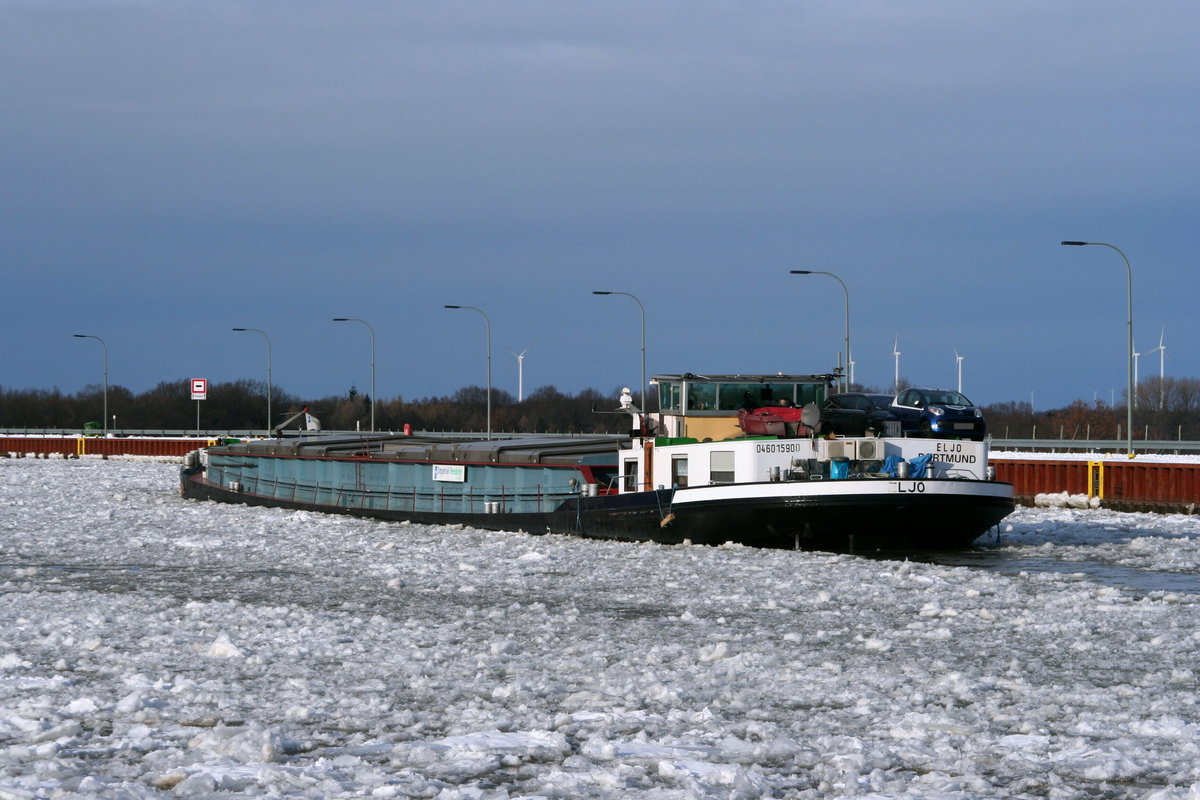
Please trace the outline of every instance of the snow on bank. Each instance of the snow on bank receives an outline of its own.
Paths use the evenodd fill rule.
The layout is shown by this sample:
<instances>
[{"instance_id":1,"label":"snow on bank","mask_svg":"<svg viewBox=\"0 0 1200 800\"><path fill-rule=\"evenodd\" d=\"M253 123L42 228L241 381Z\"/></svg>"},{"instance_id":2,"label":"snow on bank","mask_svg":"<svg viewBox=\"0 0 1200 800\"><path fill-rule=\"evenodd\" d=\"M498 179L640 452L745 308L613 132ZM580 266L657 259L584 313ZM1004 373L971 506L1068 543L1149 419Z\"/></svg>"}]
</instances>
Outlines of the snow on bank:
<instances>
[{"instance_id":1,"label":"snow on bank","mask_svg":"<svg viewBox=\"0 0 1200 800\"><path fill-rule=\"evenodd\" d=\"M1055 493L1041 493L1034 495L1033 505L1040 507L1058 507L1081 508L1100 508L1100 497L1089 497L1084 493L1072 494L1064 491Z\"/></svg>"},{"instance_id":2,"label":"snow on bank","mask_svg":"<svg viewBox=\"0 0 1200 800\"><path fill-rule=\"evenodd\" d=\"M1117 453L1036 451L989 449L989 458L996 460L1042 460L1127 462L1141 463L1146 462L1191 464L1200 463L1200 455L1189 453L1136 453L1132 459L1125 452Z\"/></svg>"},{"instance_id":3,"label":"snow on bank","mask_svg":"<svg viewBox=\"0 0 1200 800\"><path fill-rule=\"evenodd\" d=\"M1197 569L1197 519L1067 508L1019 509L988 557L1052 559L1061 569L1016 573L798 552L623 544L378 522L180 500L174 466L141 462L0 459L0 797L163 797L696 798L1196 797L1200 792L1200 722L1193 657L1200 635L1200 594L1166 590L1134 591L1084 578L1074 565L1085 560L1151 572Z\"/></svg>"}]
</instances>

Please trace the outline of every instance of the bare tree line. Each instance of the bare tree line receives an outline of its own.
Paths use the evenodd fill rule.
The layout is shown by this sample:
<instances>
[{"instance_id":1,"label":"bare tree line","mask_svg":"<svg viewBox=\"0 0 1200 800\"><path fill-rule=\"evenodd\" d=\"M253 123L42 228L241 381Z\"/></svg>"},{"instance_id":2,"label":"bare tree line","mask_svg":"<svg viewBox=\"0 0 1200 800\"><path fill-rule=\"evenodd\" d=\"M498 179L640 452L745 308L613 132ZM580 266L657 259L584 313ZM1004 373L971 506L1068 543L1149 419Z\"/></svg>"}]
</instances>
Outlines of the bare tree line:
<instances>
[{"instance_id":1,"label":"bare tree line","mask_svg":"<svg viewBox=\"0 0 1200 800\"><path fill-rule=\"evenodd\" d=\"M622 432L628 429L628 417L614 413L620 392L586 389L576 394L562 393L553 386L543 386L518 403L508 391L492 390L492 430L531 433L575 433ZM1035 411L1030 403L1013 401L984 406L991 435L1000 438L1120 439L1126 435L1123 398L1116 404L1078 400L1063 408ZM93 384L74 394L38 389L0 389L0 427L11 429L82 429L89 423L102 428L103 388ZM1200 379L1151 377L1142 381L1135 391L1134 438L1200 440ZM483 431L487 429L487 395L484 387L469 385L448 396L423 397L409 401L399 397L379 401L375 407L376 427L381 430L402 430L405 425L424 431ZM190 381L181 379L162 383L138 395L121 386L108 387L109 428L126 430L191 430L197 428L197 402L190 399ZM210 384L207 399L200 401L199 428L210 431L261 430L266 426L266 384L260 381L240 380ZM368 430L370 425L371 398L352 387L343 395L306 400L273 386L272 401L275 425L306 407L329 430Z\"/></svg>"},{"instance_id":2,"label":"bare tree line","mask_svg":"<svg viewBox=\"0 0 1200 800\"><path fill-rule=\"evenodd\" d=\"M120 386L109 386L107 402L110 430L196 430L198 410L201 431L263 430L266 426L266 383L248 380L209 384L206 400L192 401L189 380L164 381L146 392L135 394ZM492 429L496 431L585 433L622 431L628 428L628 416L608 413L617 409L619 392L603 393L591 388L572 396L545 385L518 402L507 391L492 389ZM11 429L80 429L103 426L103 387L92 384L76 394L65 394L57 390L0 388L0 427ZM485 388L471 385L445 397L433 396L407 401L400 397L379 401L374 409L377 430L401 430L408 424L415 430L454 431L483 431L487 429L487 393ZM308 400L294 395L272 386L273 424L278 424L305 408L321 422L323 429L370 430L371 398L352 387L343 395Z\"/></svg>"},{"instance_id":3,"label":"bare tree line","mask_svg":"<svg viewBox=\"0 0 1200 800\"><path fill-rule=\"evenodd\" d=\"M1126 407L1123 398L1115 406L1098 399L1088 402L1081 399L1062 409L1034 412L1030 403L1007 403L990 406L985 410L992 435L997 438L1118 439L1128 436ZM1154 377L1143 380L1135 389L1133 437L1140 440L1200 440L1200 380L1189 378Z\"/></svg>"}]
</instances>

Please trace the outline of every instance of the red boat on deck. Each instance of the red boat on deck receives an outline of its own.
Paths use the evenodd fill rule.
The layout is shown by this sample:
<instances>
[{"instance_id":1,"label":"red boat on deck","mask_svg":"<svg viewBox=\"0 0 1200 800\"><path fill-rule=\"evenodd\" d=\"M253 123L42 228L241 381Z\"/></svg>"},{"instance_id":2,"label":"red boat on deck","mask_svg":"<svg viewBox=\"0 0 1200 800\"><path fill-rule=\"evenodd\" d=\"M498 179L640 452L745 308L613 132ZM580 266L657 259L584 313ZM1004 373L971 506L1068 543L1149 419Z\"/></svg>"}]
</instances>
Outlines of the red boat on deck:
<instances>
[{"instance_id":1,"label":"red boat on deck","mask_svg":"<svg viewBox=\"0 0 1200 800\"><path fill-rule=\"evenodd\" d=\"M769 406L751 410L745 409L738 410L738 425L748 435L799 436L806 436L813 433L813 429L804 422L804 409L790 406Z\"/></svg>"}]
</instances>

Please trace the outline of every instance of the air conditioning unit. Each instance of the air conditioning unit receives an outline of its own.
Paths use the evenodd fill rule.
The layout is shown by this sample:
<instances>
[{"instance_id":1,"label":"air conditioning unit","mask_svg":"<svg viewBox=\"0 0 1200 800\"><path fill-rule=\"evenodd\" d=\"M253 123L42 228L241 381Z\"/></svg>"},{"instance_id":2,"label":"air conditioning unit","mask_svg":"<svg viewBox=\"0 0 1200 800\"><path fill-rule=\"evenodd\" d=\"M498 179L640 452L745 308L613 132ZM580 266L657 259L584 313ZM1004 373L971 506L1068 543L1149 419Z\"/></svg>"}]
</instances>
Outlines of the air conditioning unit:
<instances>
[{"instance_id":1,"label":"air conditioning unit","mask_svg":"<svg viewBox=\"0 0 1200 800\"><path fill-rule=\"evenodd\" d=\"M851 460L859 458L857 454L857 446L861 443L857 440L847 439L819 439L820 449L820 459L825 461L840 458Z\"/></svg>"},{"instance_id":2,"label":"air conditioning unit","mask_svg":"<svg viewBox=\"0 0 1200 800\"><path fill-rule=\"evenodd\" d=\"M870 461L877 460L881 460L885 458L885 447L884 442L878 439L865 439L857 442L857 447L858 459Z\"/></svg>"},{"instance_id":3,"label":"air conditioning unit","mask_svg":"<svg viewBox=\"0 0 1200 800\"><path fill-rule=\"evenodd\" d=\"M871 461L882 460L885 456L885 443L882 439L868 438L862 439L826 439L818 440L819 446L819 460L826 461L842 458L852 461L861 460Z\"/></svg>"}]
</instances>

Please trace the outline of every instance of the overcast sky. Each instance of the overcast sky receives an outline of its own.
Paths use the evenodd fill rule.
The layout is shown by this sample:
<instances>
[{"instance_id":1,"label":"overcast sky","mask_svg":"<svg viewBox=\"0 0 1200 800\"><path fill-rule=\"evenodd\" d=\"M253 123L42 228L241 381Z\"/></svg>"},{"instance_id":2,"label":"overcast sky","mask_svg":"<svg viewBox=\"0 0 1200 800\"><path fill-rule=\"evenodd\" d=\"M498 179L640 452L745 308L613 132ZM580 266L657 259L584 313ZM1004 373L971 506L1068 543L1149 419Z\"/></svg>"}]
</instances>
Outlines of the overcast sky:
<instances>
[{"instance_id":1,"label":"overcast sky","mask_svg":"<svg viewBox=\"0 0 1200 800\"><path fill-rule=\"evenodd\" d=\"M439 2L0 2L0 252L5 300L0 318L0 387L76 390L103 380L100 344L71 334L99 335L109 347L109 383L142 392L165 380L265 378L266 340L232 327L260 328L270 336L274 384L291 393L313 398L370 388L369 330L331 317L366 319L376 331L378 395L414 399L486 382L485 319L445 303L481 307L491 320L494 386L517 394L517 353L524 351L524 388L613 389L640 381L640 310L628 296L593 297L594 289L632 292L645 306L649 373L822 372L834 368L844 338L845 296L833 277L788 275L791 268L834 272L848 287L856 380L889 389L898 341L900 375L914 384L954 388L961 353L964 391L980 404L1032 400L1037 409L1121 396L1126 382L1126 265L1109 247L1061 248L1063 238L1115 243L1132 262L1135 337L1141 378L1158 375L1161 335L1167 376L1200 377L1197 256L1200 251L1200 4L1193 2Z\"/></svg>"}]
</instances>

